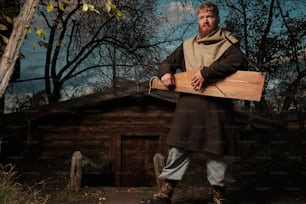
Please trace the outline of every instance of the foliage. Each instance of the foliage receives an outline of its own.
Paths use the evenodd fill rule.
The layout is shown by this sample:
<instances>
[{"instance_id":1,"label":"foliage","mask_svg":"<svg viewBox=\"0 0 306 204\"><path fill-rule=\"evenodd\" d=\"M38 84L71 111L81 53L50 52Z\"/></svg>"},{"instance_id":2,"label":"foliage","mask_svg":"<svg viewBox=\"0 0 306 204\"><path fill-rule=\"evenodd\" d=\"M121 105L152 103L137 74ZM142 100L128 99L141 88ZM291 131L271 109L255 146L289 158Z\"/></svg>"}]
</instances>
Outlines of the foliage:
<instances>
[{"instance_id":1,"label":"foliage","mask_svg":"<svg viewBox=\"0 0 306 204\"><path fill-rule=\"evenodd\" d=\"M40 204L47 203L48 199L48 196L44 196L38 191L33 188L28 186L24 186L16 181L17 175L17 173L18 172L14 171L14 166L12 164L8 164L4 166L0 164L0 203L7 204L5 203L27 204Z\"/></svg>"}]
</instances>

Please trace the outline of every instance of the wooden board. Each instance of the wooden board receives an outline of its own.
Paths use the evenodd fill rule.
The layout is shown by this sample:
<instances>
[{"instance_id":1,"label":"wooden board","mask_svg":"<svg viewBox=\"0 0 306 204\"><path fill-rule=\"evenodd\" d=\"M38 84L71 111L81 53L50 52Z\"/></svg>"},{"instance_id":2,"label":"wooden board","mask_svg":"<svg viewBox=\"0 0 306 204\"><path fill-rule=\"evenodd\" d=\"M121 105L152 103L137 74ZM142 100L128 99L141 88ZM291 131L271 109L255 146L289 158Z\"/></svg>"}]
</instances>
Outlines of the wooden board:
<instances>
[{"instance_id":1,"label":"wooden board","mask_svg":"<svg viewBox=\"0 0 306 204\"><path fill-rule=\"evenodd\" d=\"M194 75L198 70L192 70L194 71L183 72L174 74L176 84L175 88L170 91L172 91L203 95L216 97L237 99L244 100L256 101L260 101L262 94L266 73L257 72L253 71L238 71L222 80L215 83L208 84L200 91L194 90L191 84L191 80ZM160 80L156 77L150 81L150 85L151 89L169 90L166 86L164 86Z\"/></svg>"}]
</instances>

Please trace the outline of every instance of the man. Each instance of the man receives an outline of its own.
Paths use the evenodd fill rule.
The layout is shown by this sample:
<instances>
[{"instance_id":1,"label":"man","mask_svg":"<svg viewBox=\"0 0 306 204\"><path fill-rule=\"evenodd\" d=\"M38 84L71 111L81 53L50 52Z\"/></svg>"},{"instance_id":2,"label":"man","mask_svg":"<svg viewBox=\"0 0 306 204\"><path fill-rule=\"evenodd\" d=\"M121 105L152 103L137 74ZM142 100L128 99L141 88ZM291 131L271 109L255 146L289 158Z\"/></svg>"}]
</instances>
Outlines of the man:
<instances>
[{"instance_id":1,"label":"man","mask_svg":"<svg viewBox=\"0 0 306 204\"><path fill-rule=\"evenodd\" d=\"M225 194L224 190L227 183L234 181L230 174L229 164L226 158L232 148L231 141L233 130L233 107L232 100L228 99L181 93L176 109L173 120L173 124L168 135L167 142L170 146L167 162L160 175L163 182L159 192L151 199L146 203L155 204L170 204L173 192L178 181L182 180L185 173L191 160L192 152L202 153L209 157L206 161L207 173L207 179L211 186L211 201L216 204L220 204L225 203ZM200 91L206 83L212 82L224 78L229 75L244 67L245 62L238 48L238 40L227 31L222 30L218 25L220 20L218 7L214 3L206 2L200 6L197 13L198 27L199 32L197 36L191 38L186 40L169 56L161 63L159 70L159 77L164 85L170 87L175 86L175 81L173 75L178 68L184 71L201 68L192 78L192 85L195 90Z\"/></svg>"}]
</instances>

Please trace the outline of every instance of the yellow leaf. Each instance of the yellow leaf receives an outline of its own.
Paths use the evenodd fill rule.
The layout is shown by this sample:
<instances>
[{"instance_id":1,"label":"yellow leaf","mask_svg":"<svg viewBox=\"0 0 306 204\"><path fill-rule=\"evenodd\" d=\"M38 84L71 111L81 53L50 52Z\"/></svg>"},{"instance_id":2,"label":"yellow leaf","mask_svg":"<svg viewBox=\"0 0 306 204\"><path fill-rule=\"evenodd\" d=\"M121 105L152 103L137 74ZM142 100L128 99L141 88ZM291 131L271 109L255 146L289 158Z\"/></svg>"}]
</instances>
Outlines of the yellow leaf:
<instances>
[{"instance_id":1,"label":"yellow leaf","mask_svg":"<svg viewBox=\"0 0 306 204\"><path fill-rule=\"evenodd\" d=\"M125 19L126 17L124 13L119 10L117 10L116 13L116 17L119 19Z\"/></svg>"},{"instance_id":2,"label":"yellow leaf","mask_svg":"<svg viewBox=\"0 0 306 204\"><path fill-rule=\"evenodd\" d=\"M98 14L100 14L100 11L96 9L93 10L93 11Z\"/></svg>"},{"instance_id":3,"label":"yellow leaf","mask_svg":"<svg viewBox=\"0 0 306 204\"><path fill-rule=\"evenodd\" d=\"M94 6L92 4L88 4L88 8L91 12L94 8Z\"/></svg>"},{"instance_id":4,"label":"yellow leaf","mask_svg":"<svg viewBox=\"0 0 306 204\"><path fill-rule=\"evenodd\" d=\"M63 0L61 1L65 4L69 4L71 2L68 0Z\"/></svg>"},{"instance_id":5,"label":"yellow leaf","mask_svg":"<svg viewBox=\"0 0 306 204\"><path fill-rule=\"evenodd\" d=\"M32 30L29 26L27 29L27 33L32 33Z\"/></svg>"},{"instance_id":6,"label":"yellow leaf","mask_svg":"<svg viewBox=\"0 0 306 204\"><path fill-rule=\"evenodd\" d=\"M13 24L13 19L9 16L5 16L5 19L8 23Z\"/></svg>"},{"instance_id":7,"label":"yellow leaf","mask_svg":"<svg viewBox=\"0 0 306 204\"><path fill-rule=\"evenodd\" d=\"M84 3L83 4L82 10L84 11L88 11L89 7L88 4Z\"/></svg>"},{"instance_id":8,"label":"yellow leaf","mask_svg":"<svg viewBox=\"0 0 306 204\"><path fill-rule=\"evenodd\" d=\"M0 36L1 36L4 43L7 44L8 44L9 39L5 36L1 35Z\"/></svg>"},{"instance_id":9,"label":"yellow leaf","mask_svg":"<svg viewBox=\"0 0 306 204\"><path fill-rule=\"evenodd\" d=\"M112 5L113 5L111 0L108 0L106 4L105 3L105 8L108 13L110 13L112 9Z\"/></svg>"},{"instance_id":10,"label":"yellow leaf","mask_svg":"<svg viewBox=\"0 0 306 204\"><path fill-rule=\"evenodd\" d=\"M126 18L125 14L118 9L117 9L116 5L112 3L112 0L107 0L107 2L105 4L105 9L110 16L114 16L115 15L118 20Z\"/></svg>"},{"instance_id":11,"label":"yellow leaf","mask_svg":"<svg viewBox=\"0 0 306 204\"><path fill-rule=\"evenodd\" d=\"M97 13L101 13L96 9L95 9L94 5L89 4L89 10Z\"/></svg>"},{"instance_id":12,"label":"yellow leaf","mask_svg":"<svg viewBox=\"0 0 306 204\"><path fill-rule=\"evenodd\" d=\"M37 44L35 43L33 43L32 46L34 50L37 48Z\"/></svg>"},{"instance_id":13,"label":"yellow leaf","mask_svg":"<svg viewBox=\"0 0 306 204\"><path fill-rule=\"evenodd\" d=\"M49 12L53 12L54 10L54 5L51 3L50 2L47 6L47 11Z\"/></svg>"},{"instance_id":14,"label":"yellow leaf","mask_svg":"<svg viewBox=\"0 0 306 204\"><path fill-rule=\"evenodd\" d=\"M61 2L59 2L58 5L59 5L59 9L62 11L65 11L64 4Z\"/></svg>"},{"instance_id":15,"label":"yellow leaf","mask_svg":"<svg viewBox=\"0 0 306 204\"><path fill-rule=\"evenodd\" d=\"M0 24L0 30L4 31L9 29L6 27L8 26L3 25L5 24Z\"/></svg>"},{"instance_id":16,"label":"yellow leaf","mask_svg":"<svg viewBox=\"0 0 306 204\"><path fill-rule=\"evenodd\" d=\"M38 38L45 37L46 35L46 31L45 33L44 29L41 28L36 30L36 34Z\"/></svg>"},{"instance_id":17,"label":"yellow leaf","mask_svg":"<svg viewBox=\"0 0 306 204\"><path fill-rule=\"evenodd\" d=\"M96 9L95 9L94 5L85 3L84 1L83 4L82 10L85 11L89 11L87 10L95 12L99 14L101 12L99 11Z\"/></svg>"}]
</instances>

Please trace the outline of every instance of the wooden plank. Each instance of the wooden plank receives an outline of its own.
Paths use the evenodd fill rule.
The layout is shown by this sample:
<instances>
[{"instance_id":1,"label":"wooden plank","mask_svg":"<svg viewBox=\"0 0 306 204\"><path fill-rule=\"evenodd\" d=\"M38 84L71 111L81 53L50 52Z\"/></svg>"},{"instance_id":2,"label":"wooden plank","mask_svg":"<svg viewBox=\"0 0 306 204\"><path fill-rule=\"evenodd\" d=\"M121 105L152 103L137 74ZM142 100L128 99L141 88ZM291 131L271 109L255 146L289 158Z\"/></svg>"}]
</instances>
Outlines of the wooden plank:
<instances>
[{"instance_id":1,"label":"wooden plank","mask_svg":"<svg viewBox=\"0 0 306 204\"><path fill-rule=\"evenodd\" d=\"M176 85L174 89L171 89L171 91L180 92L210 96L216 97L237 99L244 100L256 101L260 101L262 94L266 73L257 72L253 71L238 71L222 80L218 81L215 83L208 84L200 91L194 90L191 84L191 80L194 75L198 70L192 70L194 71L183 72L174 74ZM166 90L170 90L165 86L164 86L160 80L156 77L150 81L150 88L153 89Z\"/></svg>"}]
</instances>

